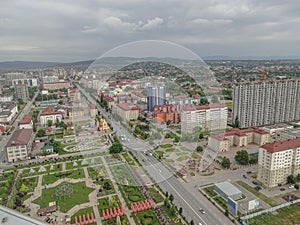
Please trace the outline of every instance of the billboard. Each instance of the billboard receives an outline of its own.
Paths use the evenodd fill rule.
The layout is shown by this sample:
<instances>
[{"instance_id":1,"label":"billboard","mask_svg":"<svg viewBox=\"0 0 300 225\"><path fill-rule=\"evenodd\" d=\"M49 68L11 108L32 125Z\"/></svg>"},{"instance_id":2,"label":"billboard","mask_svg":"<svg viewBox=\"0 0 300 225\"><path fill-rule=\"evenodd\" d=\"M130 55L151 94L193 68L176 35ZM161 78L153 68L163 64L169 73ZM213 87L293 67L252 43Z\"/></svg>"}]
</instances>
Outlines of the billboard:
<instances>
[{"instance_id":1,"label":"billboard","mask_svg":"<svg viewBox=\"0 0 300 225\"><path fill-rule=\"evenodd\" d=\"M239 215L238 214L238 207L237 202L232 199L229 197L228 196L227 203L228 204L227 208L229 212L230 213L235 216Z\"/></svg>"},{"instance_id":2,"label":"billboard","mask_svg":"<svg viewBox=\"0 0 300 225\"><path fill-rule=\"evenodd\" d=\"M259 204L259 199L255 199L248 202L248 210L252 210L257 208L258 207L260 203Z\"/></svg>"}]
</instances>

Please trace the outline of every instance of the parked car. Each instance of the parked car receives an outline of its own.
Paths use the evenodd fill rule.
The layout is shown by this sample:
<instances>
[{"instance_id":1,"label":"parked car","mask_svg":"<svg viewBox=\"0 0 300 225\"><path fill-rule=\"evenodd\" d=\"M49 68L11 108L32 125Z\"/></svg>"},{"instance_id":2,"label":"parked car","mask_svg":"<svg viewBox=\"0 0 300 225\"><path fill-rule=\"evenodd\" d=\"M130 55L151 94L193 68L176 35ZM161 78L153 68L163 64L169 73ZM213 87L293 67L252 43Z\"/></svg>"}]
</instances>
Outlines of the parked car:
<instances>
[{"instance_id":1,"label":"parked car","mask_svg":"<svg viewBox=\"0 0 300 225\"><path fill-rule=\"evenodd\" d=\"M243 178L247 179L247 176L245 175L243 175Z\"/></svg>"},{"instance_id":2,"label":"parked car","mask_svg":"<svg viewBox=\"0 0 300 225\"><path fill-rule=\"evenodd\" d=\"M285 191L285 188L280 188L280 191Z\"/></svg>"},{"instance_id":3,"label":"parked car","mask_svg":"<svg viewBox=\"0 0 300 225\"><path fill-rule=\"evenodd\" d=\"M199 210L202 214L206 214L205 213L204 209L200 208Z\"/></svg>"},{"instance_id":4,"label":"parked car","mask_svg":"<svg viewBox=\"0 0 300 225\"><path fill-rule=\"evenodd\" d=\"M260 184L256 181L252 181L252 182L254 185L258 185Z\"/></svg>"}]
</instances>

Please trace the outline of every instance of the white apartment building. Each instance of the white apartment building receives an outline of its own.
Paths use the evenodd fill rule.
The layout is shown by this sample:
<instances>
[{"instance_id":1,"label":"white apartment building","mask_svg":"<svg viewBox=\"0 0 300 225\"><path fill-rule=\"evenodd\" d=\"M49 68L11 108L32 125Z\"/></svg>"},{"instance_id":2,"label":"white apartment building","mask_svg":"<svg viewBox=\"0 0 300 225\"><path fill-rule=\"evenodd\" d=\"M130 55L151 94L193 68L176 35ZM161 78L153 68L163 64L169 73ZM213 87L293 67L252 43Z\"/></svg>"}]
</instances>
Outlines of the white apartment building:
<instances>
[{"instance_id":1,"label":"white apartment building","mask_svg":"<svg viewBox=\"0 0 300 225\"><path fill-rule=\"evenodd\" d=\"M9 123L11 122L13 118L17 115L18 111L18 108L16 103L12 102L2 102L4 103L0 103L0 123L5 123L3 124Z\"/></svg>"},{"instance_id":2,"label":"white apartment building","mask_svg":"<svg viewBox=\"0 0 300 225\"><path fill-rule=\"evenodd\" d=\"M200 106L186 105L183 108L181 112L181 132L185 134L194 132L197 130L201 129L201 131L206 131L219 130L226 129L227 123L227 107L221 104L215 103L213 104Z\"/></svg>"},{"instance_id":3,"label":"white apartment building","mask_svg":"<svg viewBox=\"0 0 300 225\"><path fill-rule=\"evenodd\" d=\"M131 103L119 103L121 104L117 104L115 108L116 111L115 111L118 116L119 116L124 120L130 121L131 120L136 120L138 118L139 114L139 110L135 104Z\"/></svg>"},{"instance_id":4,"label":"white apartment building","mask_svg":"<svg viewBox=\"0 0 300 225\"><path fill-rule=\"evenodd\" d=\"M40 124L44 126L47 125L48 121L52 121L53 124L57 122L55 121L59 121L59 123L62 119L62 113L58 111L57 111L52 107L48 107L50 108L47 108L43 111L41 113L39 119L40 117Z\"/></svg>"},{"instance_id":5,"label":"white apartment building","mask_svg":"<svg viewBox=\"0 0 300 225\"><path fill-rule=\"evenodd\" d=\"M32 144L34 136L33 134L33 130L31 129L19 129L14 132L8 142L6 146L5 146L7 157L8 162L13 162L19 160L24 160L28 158L32 148Z\"/></svg>"},{"instance_id":6,"label":"white apartment building","mask_svg":"<svg viewBox=\"0 0 300 225\"><path fill-rule=\"evenodd\" d=\"M13 101L13 94L6 93L8 94L0 94L0 102L9 102Z\"/></svg>"},{"instance_id":7,"label":"white apartment building","mask_svg":"<svg viewBox=\"0 0 300 225\"><path fill-rule=\"evenodd\" d=\"M300 120L300 79L294 79L292 80L279 80L261 81L237 83L233 85L233 107L232 122L234 123L235 119L238 118L240 123L240 127L243 128L255 126L271 125L271 124L295 121Z\"/></svg>"},{"instance_id":8,"label":"white apartment building","mask_svg":"<svg viewBox=\"0 0 300 225\"><path fill-rule=\"evenodd\" d=\"M259 149L258 168L258 172L257 179L265 185L269 187L274 187L280 184L286 184L288 175L293 175L295 176L300 173L300 138L296 138L290 140L282 141L278 142L268 143L264 145Z\"/></svg>"}]
</instances>

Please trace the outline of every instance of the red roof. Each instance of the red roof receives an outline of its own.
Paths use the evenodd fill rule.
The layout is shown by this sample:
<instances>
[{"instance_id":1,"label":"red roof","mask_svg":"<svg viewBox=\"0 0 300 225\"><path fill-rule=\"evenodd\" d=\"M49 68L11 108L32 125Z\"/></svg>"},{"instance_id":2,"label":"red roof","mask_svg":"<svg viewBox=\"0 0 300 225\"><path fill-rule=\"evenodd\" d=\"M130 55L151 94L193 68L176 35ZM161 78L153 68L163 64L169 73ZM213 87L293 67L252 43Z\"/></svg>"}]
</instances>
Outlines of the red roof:
<instances>
[{"instance_id":1,"label":"red roof","mask_svg":"<svg viewBox=\"0 0 300 225\"><path fill-rule=\"evenodd\" d=\"M135 104L131 103L121 103L117 105L118 107L125 111L136 110L138 110L137 106Z\"/></svg>"},{"instance_id":2,"label":"red roof","mask_svg":"<svg viewBox=\"0 0 300 225\"><path fill-rule=\"evenodd\" d=\"M32 116L30 115L25 115L21 121L20 120L20 124L30 124L32 120Z\"/></svg>"},{"instance_id":3,"label":"red roof","mask_svg":"<svg viewBox=\"0 0 300 225\"><path fill-rule=\"evenodd\" d=\"M93 104L91 104L89 105L90 109L97 109L97 106Z\"/></svg>"},{"instance_id":4,"label":"red roof","mask_svg":"<svg viewBox=\"0 0 300 225\"><path fill-rule=\"evenodd\" d=\"M184 106L183 109L183 111L190 111L201 110L205 110L217 108L225 108L226 106L222 104L218 103L211 103L213 104L205 105L200 105L202 106L195 105L197 106L189 104Z\"/></svg>"},{"instance_id":5,"label":"red roof","mask_svg":"<svg viewBox=\"0 0 300 225\"><path fill-rule=\"evenodd\" d=\"M42 112L40 115L41 116L53 115L62 114L60 112L56 111L54 107L49 107L47 108L43 111Z\"/></svg>"},{"instance_id":6,"label":"red roof","mask_svg":"<svg viewBox=\"0 0 300 225\"><path fill-rule=\"evenodd\" d=\"M300 146L300 138L296 138L294 139L288 139L290 140L276 142L264 144L262 147L263 148L267 150L270 153L278 152L287 150L292 149L299 148Z\"/></svg>"},{"instance_id":7,"label":"red roof","mask_svg":"<svg viewBox=\"0 0 300 225\"><path fill-rule=\"evenodd\" d=\"M22 145L27 145L30 140L33 133L33 130L31 129L18 129L20 130L16 130L12 135L7 144L7 147Z\"/></svg>"},{"instance_id":8,"label":"red roof","mask_svg":"<svg viewBox=\"0 0 300 225\"><path fill-rule=\"evenodd\" d=\"M226 136L245 136L249 133L254 133L263 134L267 134L269 133L265 131L256 127L251 128L245 129L233 128L231 129L226 131L225 134L213 134L209 136L220 141L224 140L228 140L226 138Z\"/></svg>"},{"instance_id":9,"label":"red roof","mask_svg":"<svg viewBox=\"0 0 300 225\"><path fill-rule=\"evenodd\" d=\"M4 125L0 125L0 131L2 134L5 130L5 129Z\"/></svg>"}]
</instances>

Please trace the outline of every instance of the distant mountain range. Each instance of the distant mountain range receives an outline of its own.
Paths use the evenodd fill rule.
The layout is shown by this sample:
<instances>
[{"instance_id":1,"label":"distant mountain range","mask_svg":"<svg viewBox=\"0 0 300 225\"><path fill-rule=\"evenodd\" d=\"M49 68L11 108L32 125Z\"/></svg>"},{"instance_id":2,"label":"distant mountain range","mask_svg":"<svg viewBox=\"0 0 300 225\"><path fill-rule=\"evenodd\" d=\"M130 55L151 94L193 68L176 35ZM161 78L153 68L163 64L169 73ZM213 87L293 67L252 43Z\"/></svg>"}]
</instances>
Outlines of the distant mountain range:
<instances>
[{"instance_id":1,"label":"distant mountain range","mask_svg":"<svg viewBox=\"0 0 300 225\"><path fill-rule=\"evenodd\" d=\"M27 61L10 61L0 62L0 70L11 70L30 69L45 68L49 67L62 66L67 66L78 65L82 64L87 65L91 64L95 60L89 60L85 61L82 61L66 63L53 62L49 62ZM264 57L246 56L239 56L239 57L220 55L216 55L214 56L205 56L201 58L204 60L217 60L215 61L224 60L300 60L300 56L268 56ZM132 61L132 58L124 57L118 57L119 62L130 61ZM112 62L112 58L103 58L105 59L101 59L101 63L108 63ZM179 60L170 58L168 60L172 61L173 60ZM146 59L150 59L152 58L144 58ZM153 58L154 62L156 58ZM114 62L116 62L115 59L114 57Z\"/></svg>"}]
</instances>

